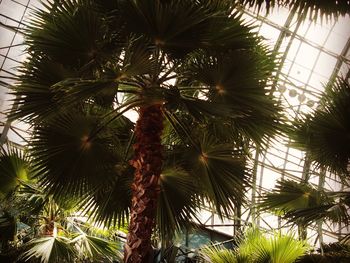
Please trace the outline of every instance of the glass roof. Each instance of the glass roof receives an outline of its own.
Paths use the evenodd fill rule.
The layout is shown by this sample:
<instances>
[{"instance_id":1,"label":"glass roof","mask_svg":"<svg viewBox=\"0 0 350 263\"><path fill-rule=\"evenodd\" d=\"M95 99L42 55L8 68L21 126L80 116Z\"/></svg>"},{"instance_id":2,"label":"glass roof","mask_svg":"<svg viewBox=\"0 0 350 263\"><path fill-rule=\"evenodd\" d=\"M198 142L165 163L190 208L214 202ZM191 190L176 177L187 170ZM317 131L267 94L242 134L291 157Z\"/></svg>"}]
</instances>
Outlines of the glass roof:
<instances>
[{"instance_id":1,"label":"glass roof","mask_svg":"<svg viewBox=\"0 0 350 263\"><path fill-rule=\"evenodd\" d=\"M336 76L342 75L349 78L350 52L350 16L340 17L336 20L332 19L312 21L308 19L302 19L302 14L294 14L283 8L276 8L267 15L264 10L242 9L243 17L256 25L256 29L265 39L266 43L278 52L283 62L279 72L274 95L280 98L290 119L294 119L302 112L308 112L318 107L318 101L328 82L333 81ZM23 36L20 32L33 7L41 5L38 0L0 0L0 123L1 143L7 138L11 141L24 145L28 136L26 132L29 128L28 124L16 122L8 123L5 112L12 108L11 97L8 93L8 87L14 83L13 77L16 73L16 68L24 58ZM252 205L242 210L242 219L254 222L267 229L275 229L285 224L272 215L267 214L257 215L253 206L259 196L263 193L274 188L276 181L281 178L299 180L305 176L305 153L289 147L289 139L282 138L271 142L270 148L265 152L255 150L251 153L254 158L253 165L255 186L248 192ZM312 172L309 181L317 186L330 190L340 190L343 186L331 175L311 167ZM233 220L229 219L222 221L214 213L204 210L201 216L202 223L217 230L227 233L234 233ZM336 234L345 230L333 225L323 224L324 242L336 241ZM313 243L317 240L317 229L310 229L310 236Z\"/></svg>"}]
</instances>

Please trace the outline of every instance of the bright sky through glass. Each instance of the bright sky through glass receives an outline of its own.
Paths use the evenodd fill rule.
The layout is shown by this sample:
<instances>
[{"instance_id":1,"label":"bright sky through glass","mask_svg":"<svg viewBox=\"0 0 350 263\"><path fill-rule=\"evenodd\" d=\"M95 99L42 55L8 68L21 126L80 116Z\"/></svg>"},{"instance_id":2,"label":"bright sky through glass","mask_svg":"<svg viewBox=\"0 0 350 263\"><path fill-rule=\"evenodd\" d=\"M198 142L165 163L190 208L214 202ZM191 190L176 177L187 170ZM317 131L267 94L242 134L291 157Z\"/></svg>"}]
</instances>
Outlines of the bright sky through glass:
<instances>
[{"instance_id":1,"label":"bright sky through glass","mask_svg":"<svg viewBox=\"0 0 350 263\"><path fill-rule=\"evenodd\" d=\"M266 17L260 17L261 21L252 20L258 27L259 33L266 38L266 43L273 47L279 38L282 29L288 34L282 39L279 51L285 59L281 71L275 96L279 96L286 108L286 112L290 119L297 118L300 113L307 113L318 107L318 101L329 79L335 75L343 75L348 74L350 54L348 44L350 33L350 16L341 17L336 21L332 20L312 22L308 20L300 23L295 15L286 28L288 13L287 9L281 8L274 11ZM255 195L259 196L265 191L269 191L275 187L276 181L282 178L297 180L302 178L305 153L289 147L289 140L282 139L273 143L266 153L260 154L256 180L258 184ZM267 229L280 227L277 217L269 214L261 214L259 224ZM324 188L330 190L341 190L341 184L327 173ZM335 236L330 233L335 230L331 226L324 224L324 242L331 242L336 240ZM309 182L317 186L319 182L319 170L311 169L312 173ZM310 242L315 242L317 235L315 230L309 229ZM248 21L257 16L252 9L245 16ZM264 14L263 10L260 15Z\"/></svg>"}]
</instances>

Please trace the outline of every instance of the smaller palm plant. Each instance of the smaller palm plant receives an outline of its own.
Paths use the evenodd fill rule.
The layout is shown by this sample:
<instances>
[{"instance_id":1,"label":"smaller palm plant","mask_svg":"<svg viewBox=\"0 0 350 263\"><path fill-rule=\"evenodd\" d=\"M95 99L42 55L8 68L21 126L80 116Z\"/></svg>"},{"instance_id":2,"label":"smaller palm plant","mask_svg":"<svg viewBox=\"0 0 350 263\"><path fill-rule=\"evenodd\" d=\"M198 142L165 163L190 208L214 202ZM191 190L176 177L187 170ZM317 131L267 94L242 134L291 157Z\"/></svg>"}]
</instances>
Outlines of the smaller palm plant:
<instances>
[{"instance_id":1,"label":"smaller palm plant","mask_svg":"<svg viewBox=\"0 0 350 263\"><path fill-rule=\"evenodd\" d=\"M0 153L0 172L2 180L0 191L0 198L1 202L0 211L0 241L1 247L0 254L5 255L19 248L21 252L19 259L30 262L35 258L44 263L57 262L80 262L88 260L95 262L102 259L107 262L112 262L112 260L121 258L120 250L121 246L110 238L105 238L101 233L96 231L97 228L92 224L79 220L74 216L77 212L77 203L73 200L69 198L65 199L61 198L57 199L51 195L44 192L43 188L38 186L37 182L32 179L35 170L28 156L22 151L11 145L4 146ZM18 236L16 231L17 221L26 226L25 231Z\"/></svg>"},{"instance_id":2,"label":"smaller palm plant","mask_svg":"<svg viewBox=\"0 0 350 263\"><path fill-rule=\"evenodd\" d=\"M267 237L262 231L256 228L252 228L247 231L242 239L238 241L238 245L235 250L231 250L216 246L203 249L202 254L206 261L206 262L221 263L227 262L228 263L271 263L292 263L307 252L308 246L305 241L296 240L293 235L283 235L279 232L274 233L271 237Z\"/></svg>"}]
</instances>

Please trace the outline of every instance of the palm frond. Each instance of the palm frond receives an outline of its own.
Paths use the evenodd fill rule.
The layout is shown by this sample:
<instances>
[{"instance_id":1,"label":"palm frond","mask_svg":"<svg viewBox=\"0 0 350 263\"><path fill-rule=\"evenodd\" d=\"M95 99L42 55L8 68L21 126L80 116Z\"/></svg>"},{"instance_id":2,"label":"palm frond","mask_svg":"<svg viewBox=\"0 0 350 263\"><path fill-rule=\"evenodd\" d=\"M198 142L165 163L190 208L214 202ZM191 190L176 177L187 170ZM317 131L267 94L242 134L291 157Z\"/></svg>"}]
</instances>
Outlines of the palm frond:
<instances>
[{"instance_id":1,"label":"palm frond","mask_svg":"<svg viewBox=\"0 0 350 263\"><path fill-rule=\"evenodd\" d=\"M13 145L9 144L0 147L0 197L3 197L15 190L21 183L30 179L34 176L34 172L30 164L28 156L22 151L18 149Z\"/></svg>"},{"instance_id":2,"label":"palm frond","mask_svg":"<svg viewBox=\"0 0 350 263\"><path fill-rule=\"evenodd\" d=\"M197 197L198 191L194 178L184 170L179 167L167 167L163 169L160 178L160 192L158 200L157 217L157 227L161 236L161 240L165 242L172 239L176 231L181 231L186 226L195 218L197 210L199 206L199 202Z\"/></svg>"},{"instance_id":3,"label":"palm frond","mask_svg":"<svg viewBox=\"0 0 350 263\"><path fill-rule=\"evenodd\" d=\"M126 223L129 216L129 212L131 201L131 187L133 176L133 171L132 167L125 163L116 165L116 171L118 175L114 181L108 182L102 182L101 187L93 193L88 195L82 205L83 210L97 223L102 223L107 226L124 226Z\"/></svg>"},{"instance_id":4,"label":"palm frond","mask_svg":"<svg viewBox=\"0 0 350 263\"><path fill-rule=\"evenodd\" d=\"M117 243L103 239L98 237L87 235L83 233L76 237L71 241L75 246L76 251L77 249L78 257L83 260L85 259L96 260L96 261L103 258L105 260L109 259L109 262L113 262L113 259L121 260L122 257L121 248Z\"/></svg>"},{"instance_id":5,"label":"palm frond","mask_svg":"<svg viewBox=\"0 0 350 263\"><path fill-rule=\"evenodd\" d=\"M33 121L39 117L41 119L48 116L53 112L57 112L61 109L57 104L57 102L54 98L56 94L54 92L51 88L52 85L66 78L77 77L78 74L74 71L63 65L48 58L33 57L31 60L24 62L19 70L21 74L19 78L20 83L12 88L12 94L16 95L14 102L17 106L10 114L9 118L12 119L22 118L29 121Z\"/></svg>"},{"instance_id":6,"label":"palm frond","mask_svg":"<svg viewBox=\"0 0 350 263\"><path fill-rule=\"evenodd\" d=\"M126 1L123 7L125 17L126 25L129 31L137 35L143 35L148 37L151 44L160 47L168 53L176 57L180 57L197 48L206 29L210 15L207 11L204 6L194 1L181 1L177 0L169 1L155 1L148 0L144 1Z\"/></svg>"},{"instance_id":7,"label":"palm frond","mask_svg":"<svg viewBox=\"0 0 350 263\"><path fill-rule=\"evenodd\" d=\"M231 125L233 132L241 134L253 140L255 143L260 144L265 140L279 133L282 129L282 112L281 107L277 101L272 97L267 95L271 91L271 87L267 84L269 80L272 80L272 73L275 69L276 65L276 61L266 47L257 45L257 47L244 50L234 50L223 52L210 52L200 51L189 56L187 63L180 70L180 81L178 85L179 93L178 103L193 116L200 120L206 115L218 117L223 117L223 121L232 123ZM189 87L196 91L196 93L188 94ZM240 64L231 62L235 60L239 60Z\"/></svg>"},{"instance_id":8,"label":"palm frond","mask_svg":"<svg viewBox=\"0 0 350 263\"><path fill-rule=\"evenodd\" d=\"M51 111L63 110L54 98L59 94L50 88L55 84L66 79L76 78L89 79L94 78L101 79L100 74L112 65L118 65L119 57L125 42L125 38L119 26L109 27L111 11L104 10L101 6L90 1L82 1L70 0L58 5L53 1L46 2L43 9L34 10L30 23L25 30L25 39L29 55L27 60L20 69L21 75L18 79L19 84L13 88L13 92L16 96L15 103L20 106L12 114L12 118L26 118L30 120L45 116ZM119 20L117 11L112 19L115 23ZM103 96L103 92L99 88L95 95ZM113 62L110 57L114 57Z\"/></svg>"},{"instance_id":9,"label":"palm frond","mask_svg":"<svg viewBox=\"0 0 350 263\"><path fill-rule=\"evenodd\" d=\"M278 263L293 263L296 259L300 257L307 252L308 248L307 243L304 241L296 240L292 234L283 235L279 232L273 233L271 237L269 237L258 229L252 228L247 231L238 246L238 254L243 255L250 257L250 262L254 262L261 263L265 262Z\"/></svg>"},{"instance_id":10,"label":"palm frond","mask_svg":"<svg viewBox=\"0 0 350 263\"><path fill-rule=\"evenodd\" d=\"M220 216L233 214L234 206L240 204L244 201L244 193L245 189L249 184L249 177L248 172L245 167L245 159L239 152L234 150L232 145L221 144L214 139L206 136L196 138L196 144L191 146L179 146L174 148L172 153L169 158L175 165L179 165L189 173L196 181L200 189L200 193L202 197L207 199L216 209Z\"/></svg>"},{"instance_id":11,"label":"palm frond","mask_svg":"<svg viewBox=\"0 0 350 263\"><path fill-rule=\"evenodd\" d=\"M253 33L254 26L250 22L245 22L242 18L242 14L236 11L235 8L236 4L231 1L221 1L222 3L218 5L220 6L217 11L216 16L211 17L208 27L206 39L204 39L201 49L209 51L216 51L225 52L235 50L248 50L253 48L259 43L259 38L256 33ZM214 2L221 2L219 1L214 1L208 0L210 1L202 1L207 2L209 7Z\"/></svg>"},{"instance_id":12,"label":"palm frond","mask_svg":"<svg viewBox=\"0 0 350 263\"><path fill-rule=\"evenodd\" d=\"M206 262L223 263L221 262L246 263L252 262L257 263L264 263L268 262L275 263L292 263L307 252L308 247L305 241L296 240L292 234L283 235L279 232L273 233L271 237L267 237L267 233L262 233L258 228L252 228L247 230L243 237L238 242L237 248L234 250L230 250L220 246L207 247L200 251Z\"/></svg>"},{"instance_id":13,"label":"palm frond","mask_svg":"<svg viewBox=\"0 0 350 263\"><path fill-rule=\"evenodd\" d=\"M295 130L294 137L292 133L293 144L292 145L308 152L311 160L319 166L323 166L336 173L340 176L349 174L348 167L350 159L350 114L349 110L350 104L350 86L347 80L339 78L329 89L324 95L321 101L321 107L317 109L311 114L305 116L294 124Z\"/></svg>"},{"instance_id":14,"label":"palm frond","mask_svg":"<svg viewBox=\"0 0 350 263\"><path fill-rule=\"evenodd\" d=\"M350 3L346 0L319 0L315 1L303 0L289 0L285 1L281 0L240 0L239 2L246 6L255 7L259 10L264 3L268 11L275 7L281 6L285 6L292 10L293 9L299 12L308 12L311 19L317 19L325 17L328 18L336 18L341 15L345 15L350 13Z\"/></svg>"},{"instance_id":15,"label":"palm frond","mask_svg":"<svg viewBox=\"0 0 350 263\"><path fill-rule=\"evenodd\" d=\"M116 175L114 166L123 161L125 148L131 134L132 123L126 118L122 117L118 118L102 129L99 126L99 116L92 112L71 111L70 113L60 115L48 122L36 128L34 137L31 146L31 153L37 170L40 171L40 181L44 185L54 194L69 193L80 195L93 189L98 189L103 182L113 181ZM100 176L103 176L104 180L100 181Z\"/></svg>"},{"instance_id":16,"label":"palm frond","mask_svg":"<svg viewBox=\"0 0 350 263\"><path fill-rule=\"evenodd\" d=\"M322 192L322 197L320 192L307 183L300 183L293 181L287 180L282 181L278 181L275 189L271 192L266 194L262 199L260 205L261 209L267 208L273 210L273 209L282 210L287 212L293 210L299 209L306 208L320 204L321 198L325 198L325 194L326 193Z\"/></svg>"},{"instance_id":17,"label":"palm frond","mask_svg":"<svg viewBox=\"0 0 350 263\"><path fill-rule=\"evenodd\" d=\"M220 215L233 213L234 205L238 205L244 202L244 194L245 188L249 186L249 170L246 166L246 161L245 154L231 135L220 141L213 136L205 123L199 123L192 119L191 116L184 114L167 114L169 122L166 129L167 135L171 137L171 141L169 141L166 160L167 165L176 167L180 167L192 176L199 187L200 196L207 199L216 209ZM167 136L164 135L164 141L167 142Z\"/></svg>"},{"instance_id":18,"label":"palm frond","mask_svg":"<svg viewBox=\"0 0 350 263\"><path fill-rule=\"evenodd\" d=\"M107 31L112 28L106 26L107 16L90 1L83 1L69 0L57 6L54 1L45 3L46 9L39 10L35 10L29 25L26 30L26 42L29 46L28 50L38 55L50 57L54 61L79 69L90 69L98 66L104 58L112 52L120 52L119 45L120 41L118 32L119 28L115 25L116 30L112 33Z\"/></svg>"},{"instance_id":19,"label":"palm frond","mask_svg":"<svg viewBox=\"0 0 350 263\"><path fill-rule=\"evenodd\" d=\"M26 260L34 259L38 259L42 263L52 263L65 261L70 262L74 260L76 252L74 250L73 246L70 242L70 240L64 237L43 237L39 238L35 238L26 244L26 249L24 253L20 255L20 258Z\"/></svg>"},{"instance_id":20,"label":"palm frond","mask_svg":"<svg viewBox=\"0 0 350 263\"><path fill-rule=\"evenodd\" d=\"M271 248L270 257L272 259L271 262L276 263L290 263L295 262L298 258L305 254L308 249L307 243L299 240L296 240L294 236L290 235L283 235L280 233L276 234L278 235L274 235L272 239L270 244Z\"/></svg>"},{"instance_id":21,"label":"palm frond","mask_svg":"<svg viewBox=\"0 0 350 263\"><path fill-rule=\"evenodd\" d=\"M237 254L234 250L230 250L225 248L222 246L215 246L209 247L210 246L206 247L201 250L201 254L204 259L206 262L219 263L229 262L230 263L241 263L248 262L248 259L245 261L237 259Z\"/></svg>"},{"instance_id":22,"label":"palm frond","mask_svg":"<svg viewBox=\"0 0 350 263\"><path fill-rule=\"evenodd\" d=\"M350 216L348 212L348 205L346 202L346 198L348 198L349 193L345 192L340 193L334 192L327 192L313 188L310 184L304 183L299 183L291 181L279 181L275 189L270 193L263 196L259 205L260 209L264 211L268 210L276 212L283 216L286 219L291 222L304 225L308 225L317 221L318 220L330 220L336 223L342 222L346 224L349 222Z\"/></svg>"}]
</instances>

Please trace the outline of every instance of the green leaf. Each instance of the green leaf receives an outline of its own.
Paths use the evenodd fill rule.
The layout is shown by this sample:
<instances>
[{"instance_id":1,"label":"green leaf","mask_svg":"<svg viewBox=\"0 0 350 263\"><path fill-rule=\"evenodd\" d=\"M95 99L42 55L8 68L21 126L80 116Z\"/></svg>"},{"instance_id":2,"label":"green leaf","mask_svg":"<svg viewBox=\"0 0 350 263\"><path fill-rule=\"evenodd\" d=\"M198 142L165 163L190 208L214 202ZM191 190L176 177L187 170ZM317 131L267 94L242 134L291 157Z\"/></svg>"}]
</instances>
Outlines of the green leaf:
<instances>
[{"instance_id":1,"label":"green leaf","mask_svg":"<svg viewBox=\"0 0 350 263\"><path fill-rule=\"evenodd\" d=\"M84 233L76 237L72 240L78 253L78 256L83 260L87 258L91 260L99 260L108 258L111 262L114 258L115 259L121 260L122 257L121 248L117 243L110 241L105 240L101 238L84 234Z\"/></svg>"},{"instance_id":2,"label":"green leaf","mask_svg":"<svg viewBox=\"0 0 350 263\"><path fill-rule=\"evenodd\" d=\"M232 145L228 144L223 144L208 136L203 136L196 139L196 144L189 146L182 146L174 147L173 152L169 157L174 163L179 165L189 173L199 185L200 189L200 193L201 197L206 199L215 207L216 211L220 216L233 214L234 209L234 205L238 205L244 203L244 195L245 189L249 184L249 176L248 172L245 168L245 157L241 155L241 151L234 150Z\"/></svg>"},{"instance_id":3,"label":"green leaf","mask_svg":"<svg viewBox=\"0 0 350 263\"><path fill-rule=\"evenodd\" d=\"M125 148L130 138L133 125L127 118L121 117L111 122L106 126L100 128L100 121L101 115L97 115L92 111L88 112L72 111L69 113L60 115L36 128L34 137L31 144L31 152L36 168L40 173L39 179L43 185L54 194L68 193L82 195L94 189L98 189L104 183L112 182L116 177L115 166L124 163L124 158ZM105 180L99 180L102 176Z\"/></svg>"},{"instance_id":4,"label":"green leaf","mask_svg":"<svg viewBox=\"0 0 350 263\"><path fill-rule=\"evenodd\" d=\"M341 177L347 176L349 172L348 167L350 160L350 86L348 81L344 79L338 78L334 84L328 87L328 91L323 96L320 107L310 114L304 116L299 120L294 123L294 128L295 134L291 134L293 141L292 146L299 148L308 152L310 159L319 166L326 167L331 171L336 173Z\"/></svg>"},{"instance_id":5,"label":"green leaf","mask_svg":"<svg viewBox=\"0 0 350 263\"><path fill-rule=\"evenodd\" d=\"M309 17L312 19L317 20L320 18L336 18L342 15L349 14L350 7L350 3L346 0L319 0L315 1L303 0L291 0L287 1L275 0L240 0L239 2L246 6L253 6L259 10L263 4L266 4L267 11L275 7L280 6L285 6L291 9L296 11L293 12L301 13L303 12L304 14L309 13Z\"/></svg>"},{"instance_id":6,"label":"green leaf","mask_svg":"<svg viewBox=\"0 0 350 263\"><path fill-rule=\"evenodd\" d=\"M349 196L349 192L327 192L317 189L306 183L299 183L291 181L279 181L275 189L271 192L264 195L261 200L259 206L262 211L270 210L282 215L286 219L289 221L297 224L308 225L317 221L318 220L330 220L336 223L340 221L346 224L349 222L350 216L347 210L348 205L346 201Z\"/></svg>"},{"instance_id":7,"label":"green leaf","mask_svg":"<svg viewBox=\"0 0 350 263\"><path fill-rule=\"evenodd\" d=\"M12 145L8 144L0 147L0 198L5 196L14 191L21 183L26 181L30 179L34 176L34 172L29 162L28 156L22 151L16 148Z\"/></svg>"},{"instance_id":8,"label":"green leaf","mask_svg":"<svg viewBox=\"0 0 350 263\"><path fill-rule=\"evenodd\" d=\"M95 222L102 223L107 226L119 225L118 227L125 225L129 216L130 203L131 197L131 186L134 170L127 163L115 165L117 176L115 180L107 182L101 182L101 187L97 189L94 193L88 195L82 204L82 208Z\"/></svg>"},{"instance_id":9,"label":"green leaf","mask_svg":"<svg viewBox=\"0 0 350 263\"><path fill-rule=\"evenodd\" d=\"M107 27L107 16L99 11L97 6L88 1L80 1L70 0L58 5L53 1L45 4L46 9L40 10L35 10L30 23L26 30L26 42L29 46L29 51L39 55L48 56L54 61L80 69L89 70L99 65L107 55L120 52L119 44L121 36L118 33L118 25L116 25L116 30L112 33L108 31L112 28Z\"/></svg>"},{"instance_id":10,"label":"green leaf","mask_svg":"<svg viewBox=\"0 0 350 263\"><path fill-rule=\"evenodd\" d=\"M273 79L272 74L276 69L276 60L272 54L267 48L258 44L254 48L234 50L224 52L214 51L203 51L193 52L184 65L179 69L180 79L178 86L179 94L177 104L182 106L176 108L186 110L198 120L203 121L204 117L212 117L211 122L215 122L215 118L220 118L222 122L229 123L231 129L233 133L243 136L259 145L266 144L268 139L277 134L281 133L284 121L282 117L282 109L277 100L270 95L271 87L268 83ZM231 62L239 60L239 64ZM194 92L189 93L190 89Z\"/></svg>"},{"instance_id":11,"label":"green leaf","mask_svg":"<svg viewBox=\"0 0 350 263\"><path fill-rule=\"evenodd\" d=\"M252 262L257 263L292 263L307 252L308 247L305 241L296 240L292 234L283 235L279 232L272 233L272 237L267 237L267 233L262 233L258 228L252 228L247 230L243 237L238 242L238 247L234 250L230 250L220 246L207 247L202 250L202 254L206 262L222 263L226 262L241 263L248 263Z\"/></svg>"},{"instance_id":12,"label":"green leaf","mask_svg":"<svg viewBox=\"0 0 350 263\"><path fill-rule=\"evenodd\" d=\"M223 246L213 246L211 247L205 247L201 250L201 254L205 261L205 262L220 263L226 263L224 262L230 263L249 262L247 261L238 261L237 256L238 256L235 252L234 250L225 249Z\"/></svg>"},{"instance_id":13,"label":"green leaf","mask_svg":"<svg viewBox=\"0 0 350 263\"><path fill-rule=\"evenodd\" d=\"M20 255L20 259L28 260L38 258L41 263L52 263L65 261L70 262L74 260L76 253L69 239L62 237L43 237L39 238L36 238L30 241L26 245L26 249L24 253Z\"/></svg>"},{"instance_id":14,"label":"green leaf","mask_svg":"<svg viewBox=\"0 0 350 263\"><path fill-rule=\"evenodd\" d=\"M199 204L197 196L198 192L198 188L193 177L180 167L167 167L162 170L160 177L160 192L158 200L157 217L157 227L159 230L162 240L165 242L172 239L176 231L180 231L189 224L191 219L195 218Z\"/></svg>"}]
</instances>

